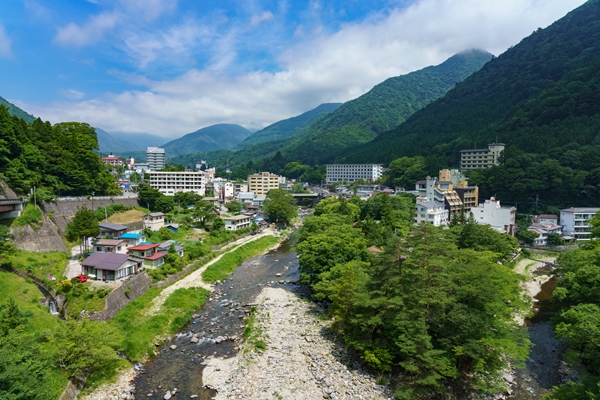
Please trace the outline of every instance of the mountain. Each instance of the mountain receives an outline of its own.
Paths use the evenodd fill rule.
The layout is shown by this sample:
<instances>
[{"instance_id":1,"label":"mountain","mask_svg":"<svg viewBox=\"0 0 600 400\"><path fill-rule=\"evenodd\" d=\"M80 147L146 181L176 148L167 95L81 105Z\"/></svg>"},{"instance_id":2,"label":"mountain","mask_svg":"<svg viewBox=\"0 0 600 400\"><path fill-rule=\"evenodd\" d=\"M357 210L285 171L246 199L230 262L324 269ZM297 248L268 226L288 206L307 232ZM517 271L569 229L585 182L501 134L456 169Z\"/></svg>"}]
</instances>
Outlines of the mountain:
<instances>
[{"instance_id":1,"label":"mountain","mask_svg":"<svg viewBox=\"0 0 600 400\"><path fill-rule=\"evenodd\" d=\"M211 151L226 149L232 149L253 133L239 125L231 124L217 124L206 127L185 135L178 139L169 142L161 146L169 156Z\"/></svg>"},{"instance_id":2,"label":"mountain","mask_svg":"<svg viewBox=\"0 0 600 400\"><path fill-rule=\"evenodd\" d=\"M101 153L105 153L120 154L129 152L134 151L145 151L145 149L139 145L133 142L118 139L112 136L103 130L99 128L95 128L96 133L100 151Z\"/></svg>"},{"instance_id":3,"label":"mountain","mask_svg":"<svg viewBox=\"0 0 600 400\"><path fill-rule=\"evenodd\" d=\"M36 118L32 115L26 112L13 104L9 102L5 99L1 97L0 98L0 105L1 105L5 106L8 110L9 114L16 116L24 120L29 124L31 125Z\"/></svg>"},{"instance_id":4,"label":"mountain","mask_svg":"<svg viewBox=\"0 0 600 400\"><path fill-rule=\"evenodd\" d=\"M324 103L313 109L302 114L285 120L279 121L260 130L247 137L243 142L238 145L241 147L245 147L249 145L265 142L283 139L293 132L296 129L301 127L320 114L330 113L338 109L343 103Z\"/></svg>"},{"instance_id":5,"label":"mountain","mask_svg":"<svg viewBox=\"0 0 600 400\"><path fill-rule=\"evenodd\" d=\"M428 155L445 158L452 165L458 165L460 150L474 147L476 143L481 147L497 140L524 152L548 154L568 145L575 146L600 144L600 1L591 0L545 29L539 29L459 84L442 98L415 114L399 127L381 135L370 143L347 151L338 158L339 162L372 162L387 163L401 156Z\"/></svg>"}]
</instances>

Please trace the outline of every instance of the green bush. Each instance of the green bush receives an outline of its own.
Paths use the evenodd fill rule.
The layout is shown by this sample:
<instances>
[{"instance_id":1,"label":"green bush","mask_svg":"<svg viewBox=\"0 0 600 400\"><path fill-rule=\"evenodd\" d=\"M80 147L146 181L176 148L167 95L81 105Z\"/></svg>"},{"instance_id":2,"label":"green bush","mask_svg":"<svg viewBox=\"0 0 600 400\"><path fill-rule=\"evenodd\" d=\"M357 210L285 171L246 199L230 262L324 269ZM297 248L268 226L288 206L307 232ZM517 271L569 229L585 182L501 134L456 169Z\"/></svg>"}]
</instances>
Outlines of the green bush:
<instances>
[{"instance_id":1,"label":"green bush","mask_svg":"<svg viewBox=\"0 0 600 400\"><path fill-rule=\"evenodd\" d=\"M20 216L14 219L12 223L12 227L19 227L29 225L35 230L39 229L43 224L43 214L41 210L37 208L32 204L28 204L22 212Z\"/></svg>"}]
</instances>

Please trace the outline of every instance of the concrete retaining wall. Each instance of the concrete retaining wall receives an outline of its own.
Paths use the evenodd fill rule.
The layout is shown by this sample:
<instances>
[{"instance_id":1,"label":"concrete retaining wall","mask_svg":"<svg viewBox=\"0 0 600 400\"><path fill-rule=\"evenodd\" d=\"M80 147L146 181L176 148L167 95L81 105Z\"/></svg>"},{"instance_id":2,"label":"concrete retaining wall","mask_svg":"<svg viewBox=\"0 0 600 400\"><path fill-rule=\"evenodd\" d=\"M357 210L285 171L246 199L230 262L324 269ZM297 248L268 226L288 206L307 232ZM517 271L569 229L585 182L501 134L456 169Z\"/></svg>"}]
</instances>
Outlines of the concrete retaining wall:
<instances>
[{"instance_id":1,"label":"concrete retaining wall","mask_svg":"<svg viewBox=\"0 0 600 400\"><path fill-rule=\"evenodd\" d=\"M23 250L37 252L60 251L68 254L66 247L55 224L50 220L46 219L42 227L37 230L28 225L20 227L11 228L11 232L13 235L13 241L16 247Z\"/></svg>"},{"instance_id":2,"label":"concrete retaining wall","mask_svg":"<svg viewBox=\"0 0 600 400\"><path fill-rule=\"evenodd\" d=\"M90 318L91 320L102 321L106 321L114 316L124 307L147 291L151 283L151 278L144 272L126 279L121 286L109 294L105 299L106 306L104 310L94 314Z\"/></svg>"}]
</instances>

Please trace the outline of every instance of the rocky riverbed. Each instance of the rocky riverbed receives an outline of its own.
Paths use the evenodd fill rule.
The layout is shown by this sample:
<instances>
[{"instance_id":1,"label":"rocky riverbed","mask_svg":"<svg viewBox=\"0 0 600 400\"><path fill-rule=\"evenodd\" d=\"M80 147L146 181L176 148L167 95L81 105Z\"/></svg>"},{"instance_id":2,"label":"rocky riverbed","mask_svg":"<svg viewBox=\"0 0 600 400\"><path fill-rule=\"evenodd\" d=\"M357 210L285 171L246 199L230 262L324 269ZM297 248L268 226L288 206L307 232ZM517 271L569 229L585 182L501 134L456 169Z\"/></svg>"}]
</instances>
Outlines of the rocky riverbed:
<instances>
[{"instance_id":1,"label":"rocky riverbed","mask_svg":"<svg viewBox=\"0 0 600 400\"><path fill-rule=\"evenodd\" d=\"M329 329L331 321L322 317L322 310L312 302L307 301L286 288L268 287L261 292L256 301L256 329L261 330L263 334L257 340L264 340L266 347L264 351L259 349L254 340L246 341L237 355L228 359L213 357L206 359L202 379L205 385L217 391L216 399L311 399L390 399L394 397L388 386L378 384L376 376L366 370L337 342Z\"/></svg>"}]
</instances>

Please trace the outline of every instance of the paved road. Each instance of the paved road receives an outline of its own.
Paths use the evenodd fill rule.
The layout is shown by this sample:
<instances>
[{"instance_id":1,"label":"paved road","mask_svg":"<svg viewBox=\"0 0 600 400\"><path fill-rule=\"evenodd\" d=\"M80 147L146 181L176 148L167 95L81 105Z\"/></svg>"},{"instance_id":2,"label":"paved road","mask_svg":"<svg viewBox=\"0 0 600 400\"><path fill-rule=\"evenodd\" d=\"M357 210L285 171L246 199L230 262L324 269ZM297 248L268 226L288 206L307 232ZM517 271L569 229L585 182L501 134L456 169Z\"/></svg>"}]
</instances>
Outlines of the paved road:
<instances>
[{"instance_id":1,"label":"paved road","mask_svg":"<svg viewBox=\"0 0 600 400\"><path fill-rule=\"evenodd\" d=\"M65 274L68 279L71 279L81 274L81 265L79 261L80 255L81 255L80 251L79 246L74 246L71 250L71 257L68 265L66 269Z\"/></svg>"}]
</instances>

